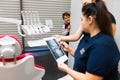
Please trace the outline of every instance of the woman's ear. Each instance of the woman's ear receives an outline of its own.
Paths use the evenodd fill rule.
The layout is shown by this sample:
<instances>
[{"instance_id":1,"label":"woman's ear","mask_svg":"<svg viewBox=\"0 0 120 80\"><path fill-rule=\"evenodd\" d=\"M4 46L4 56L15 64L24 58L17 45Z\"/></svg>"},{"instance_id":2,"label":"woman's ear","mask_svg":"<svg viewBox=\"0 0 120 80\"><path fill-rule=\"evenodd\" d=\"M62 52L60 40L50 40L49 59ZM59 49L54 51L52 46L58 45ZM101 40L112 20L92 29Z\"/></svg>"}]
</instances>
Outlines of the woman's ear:
<instances>
[{"instance_id":1,"label":"woman's ear","mask_svg":"<svg viewBox=\"0 0 120 80\"><path fill-rule=\"evenodd\" d=\"M88 23L91 24L93 23L94 18L91 16L89 16L88 19Z\"/></svg>"}]
</instances>

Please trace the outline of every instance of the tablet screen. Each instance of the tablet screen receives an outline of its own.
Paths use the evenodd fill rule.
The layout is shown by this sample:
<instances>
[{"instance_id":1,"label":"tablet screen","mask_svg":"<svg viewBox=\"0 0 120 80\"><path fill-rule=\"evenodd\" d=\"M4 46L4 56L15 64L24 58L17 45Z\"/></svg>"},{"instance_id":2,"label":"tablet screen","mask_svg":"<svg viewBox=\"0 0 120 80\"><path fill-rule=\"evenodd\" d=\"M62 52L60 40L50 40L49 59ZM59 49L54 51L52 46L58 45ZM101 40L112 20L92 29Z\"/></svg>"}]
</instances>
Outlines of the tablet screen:
<instances>
[{"instance_id":1,"label":"tablet screen","mask_svg":"<svg viewBox=\"0 0 120 80\"><path fill-rule=\"evenodd\" d=\"M52 37L47 38L43 39L46 41L47 45L51 52L53 56L56 60L58 62L64 62L68 59L65 53L60 46L59 42L54 38Z\"/></svg>"}]
</instances>

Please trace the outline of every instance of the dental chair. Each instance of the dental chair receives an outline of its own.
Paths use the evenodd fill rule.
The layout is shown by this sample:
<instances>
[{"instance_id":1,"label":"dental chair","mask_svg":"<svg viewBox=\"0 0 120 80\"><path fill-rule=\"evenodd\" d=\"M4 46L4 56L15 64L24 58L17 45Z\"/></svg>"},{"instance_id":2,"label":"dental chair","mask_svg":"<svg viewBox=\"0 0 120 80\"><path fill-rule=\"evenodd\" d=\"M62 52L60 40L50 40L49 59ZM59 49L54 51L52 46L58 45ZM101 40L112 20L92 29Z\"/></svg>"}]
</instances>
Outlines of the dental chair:
<instances>
[{"instance_id":1,"label":"dental chair","mask_svg":"<svg viewBox=\"0 0 120 80\"><path fill-rule=\"evenodd\" d=\"M32 53L27 53L21 54L22 52L22 44L20 42L15 36L11 35L4 35L0 36L0 80L42 80L43 75L44 77L45 71L44 67L37 65L34 63L34 57Z\"/></svg>"}]
</instances>

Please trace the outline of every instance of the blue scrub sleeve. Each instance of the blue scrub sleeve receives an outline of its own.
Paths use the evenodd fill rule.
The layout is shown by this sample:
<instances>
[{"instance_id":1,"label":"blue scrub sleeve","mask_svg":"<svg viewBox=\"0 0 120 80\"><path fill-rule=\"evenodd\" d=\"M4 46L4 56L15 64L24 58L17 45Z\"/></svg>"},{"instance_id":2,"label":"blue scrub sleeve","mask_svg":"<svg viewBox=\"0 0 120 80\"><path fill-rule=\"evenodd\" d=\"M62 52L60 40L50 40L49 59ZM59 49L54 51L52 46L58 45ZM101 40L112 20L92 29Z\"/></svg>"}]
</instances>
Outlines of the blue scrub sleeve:
<instances>
[{"instance_id":1,"label":"blue scrub sleeve","mask_svg":"<svg viewBox=\"0 0 120 80\"><path fill-rule=\"evenodd\" d=\"M112 13L109 12L111 21L112 23L116 24L116 22L115 18Z\"/></svg>"}]
</instances>

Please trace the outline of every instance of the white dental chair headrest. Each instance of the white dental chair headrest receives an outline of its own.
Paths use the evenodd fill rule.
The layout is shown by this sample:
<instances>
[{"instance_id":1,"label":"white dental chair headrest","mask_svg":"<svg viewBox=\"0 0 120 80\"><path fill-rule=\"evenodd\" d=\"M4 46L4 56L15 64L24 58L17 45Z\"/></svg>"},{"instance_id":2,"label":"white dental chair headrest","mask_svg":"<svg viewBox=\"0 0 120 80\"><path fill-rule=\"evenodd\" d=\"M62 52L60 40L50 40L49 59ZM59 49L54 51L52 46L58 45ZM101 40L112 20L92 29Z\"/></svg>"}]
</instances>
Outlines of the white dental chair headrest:
<instances>
[{"instance_id":1,"label":"white dental chair headrest","mask_svg":"<svg viewBox=\"0 0 120 80\"><path fill-rule=\"evenodd\" d=\"M21 54L22 50L22 44L21 43L15 36L11 35L1 35L0 38L0 56L3 56L5 58L14 58L12 57L17 56Z\"/></svg>"}]
</instances>

